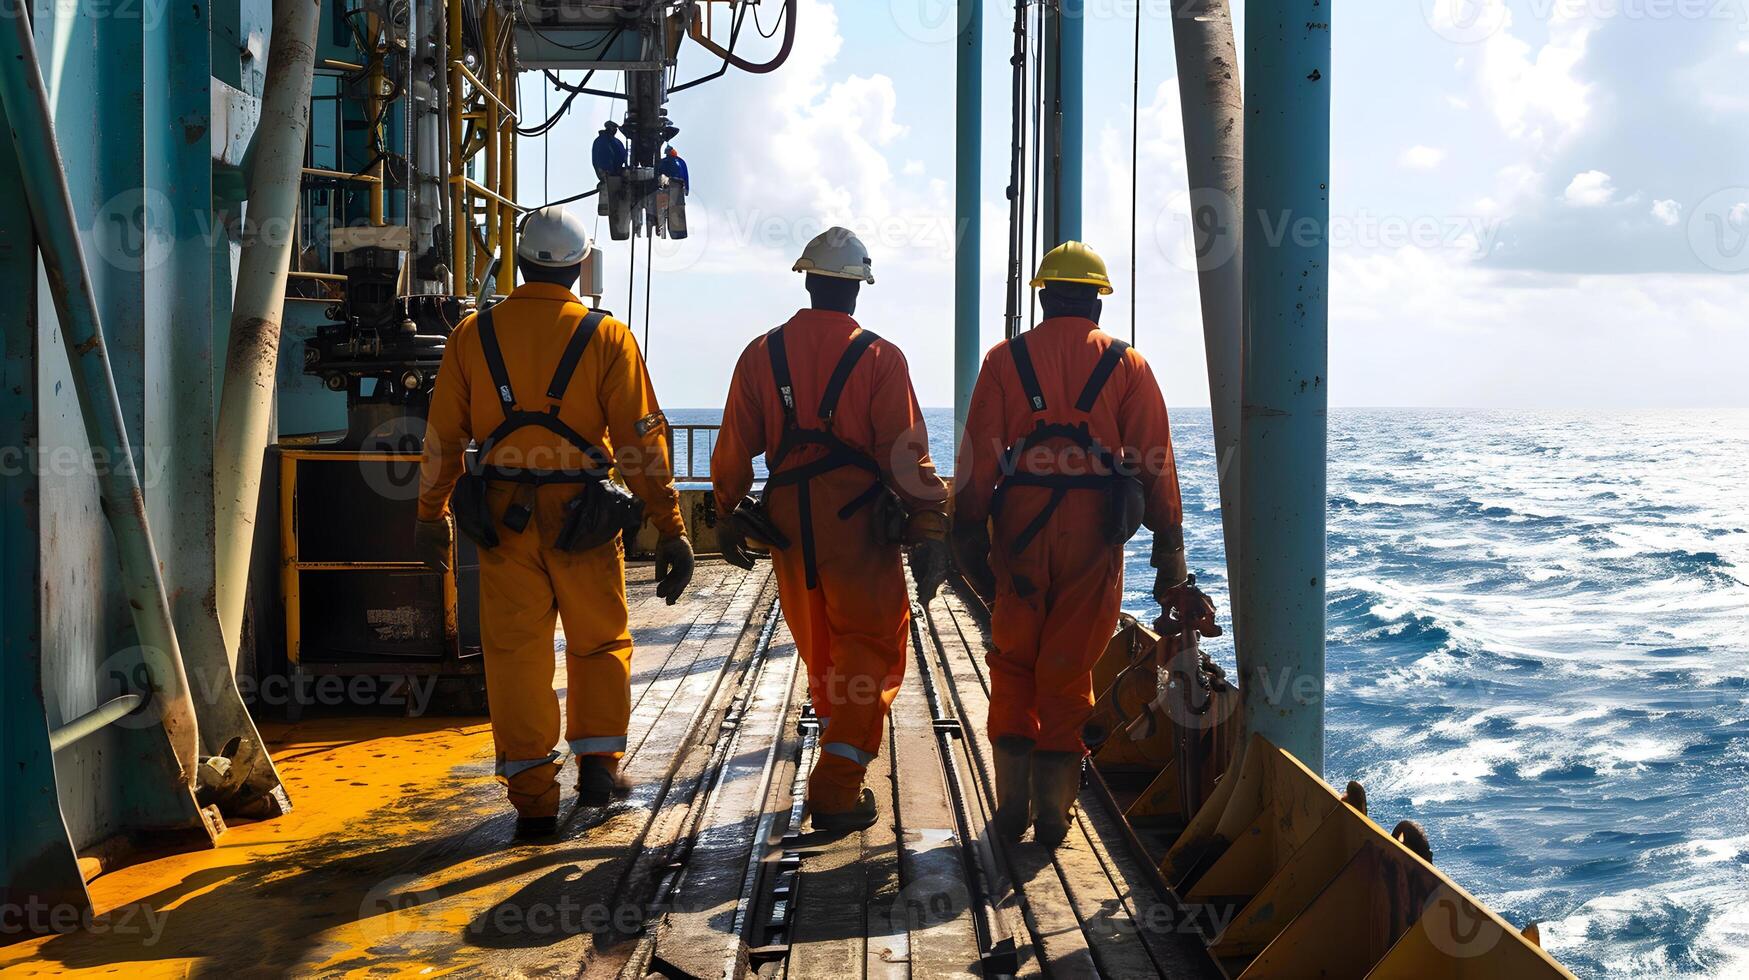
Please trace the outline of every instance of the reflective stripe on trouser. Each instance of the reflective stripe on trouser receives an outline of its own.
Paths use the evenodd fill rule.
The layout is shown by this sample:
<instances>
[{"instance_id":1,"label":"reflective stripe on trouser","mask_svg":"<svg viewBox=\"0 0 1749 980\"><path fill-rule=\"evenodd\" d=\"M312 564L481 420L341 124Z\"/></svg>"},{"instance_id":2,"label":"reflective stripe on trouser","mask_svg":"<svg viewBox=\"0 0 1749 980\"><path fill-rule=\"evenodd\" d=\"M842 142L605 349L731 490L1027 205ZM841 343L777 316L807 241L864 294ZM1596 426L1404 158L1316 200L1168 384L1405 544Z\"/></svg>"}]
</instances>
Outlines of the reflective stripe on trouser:
<instances>
[{"instance_id":1,"label":"reflective stripe on trouser","mask_svg":"<svg viewBox=\"0 0 1749 980\"><path fill-rule=\"evenodd\" d=\"M872 508L865 507L841 522L836 516L839 509L869 488L865 471L847 469L825 474L812 484L812 506L816 527L818 587L809 590L799 545L776 554L775 568L785 620L807 667L811 699L824 727L820 740L822 747L808 785L809 806L815 813L839 813L856 807L866 766L880 751L889 707L899 688L910 646L909 601L898 546L878 546L873 542ZM768 511L776 525L794 542L802 540L795 489L785 488L768 496Z\"/></svg>"},{"instance_id":2,"label":"reflective stripe on trouser","mask_svg":"<svg viewBox=\"0 0 1749 980\"><path fill-rule=\"evenodd\" d=\"M1034 740L1039 752L1085 752L1081 732L1093 709L1092 669L1112 637L1122 598L1122 549L1105 544L1100 533L1105 499L1095 492L1070 493L1030 545L1018 557L1006 553L1002 542L1013 540L1039 510L1050 491L1017 486L997 522L992 558L999 578L991 626L989 738L1012 736ZM1014 577L1023 577L1033 588L1024 598L1015 587Z\"/></svg>"},{"instance_id":3,"label":"reflective stripe on trouser","mask_svg":"<svg viewBox=\"0 0 1749 980\"><path fill-rule=\"evenodd\" d=\"M622 756L627 747L627 739L623 736L617 737L602 737L574 739L566 743L572 755L609 755L617 757Z\"/></svg>"},{"instance_id":4,"label":"reflective stripe on trouser","mask_svg":"<svg viewBox=\"0 0 1749 980\"><path fill-rule=\"evenodd\" d=\"M553 684L556 664L555 627L562 620L566 637L566 721L562 735L573 753L578 745L605 745L590 754L622 754L630 711L629 669L632 650L624 588L623 556L615 543L580 554L561 553L549 547L563 521L564 503L577 492L575 487L547 486L535 491L535 517L521 534L500 526L501 545L481 552L480 615L489 704L497 753L506 760L538 760L551 753L561 734L559 703ZM551 815L524 806L544 807L549 785L556 809L558 762L509 776L511 801L524 816ZM511 488L495 485L489 493L492 514L502 513Z\"/></svg>"}]
</instances>

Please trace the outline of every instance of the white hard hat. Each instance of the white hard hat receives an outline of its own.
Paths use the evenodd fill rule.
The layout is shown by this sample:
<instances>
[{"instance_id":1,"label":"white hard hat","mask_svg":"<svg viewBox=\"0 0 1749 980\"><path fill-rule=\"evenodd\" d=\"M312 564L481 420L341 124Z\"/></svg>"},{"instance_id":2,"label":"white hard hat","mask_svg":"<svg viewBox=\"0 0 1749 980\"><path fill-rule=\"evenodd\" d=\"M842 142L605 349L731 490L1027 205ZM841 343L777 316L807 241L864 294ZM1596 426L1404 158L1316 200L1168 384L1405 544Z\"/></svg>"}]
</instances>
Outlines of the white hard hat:
<instances>
[{"instance_id":1,"label":"white hard hat","mask_svg":"<svg viewBox=\"0 0 1749 980\"><path fill-rule=\"evenodd\" d=\"M841 227L833 227L813 239L793 267L793 271L838 278L859 280L873 285L872 263L866 248L854 233Z\"/></svg>"},{"instance_id":2,"label":"white hard hat","mask_svg":"<svg viewBox=\"0 0 1749 980\"><path fill-rule=\"evenodd\" d=\"M518 238L516 251L518 258L538 266L560 268L578 265L588 257L593 247L583 221L562 206L554 205L537 210L527 219Z\"/></svg>"}]
</instances>

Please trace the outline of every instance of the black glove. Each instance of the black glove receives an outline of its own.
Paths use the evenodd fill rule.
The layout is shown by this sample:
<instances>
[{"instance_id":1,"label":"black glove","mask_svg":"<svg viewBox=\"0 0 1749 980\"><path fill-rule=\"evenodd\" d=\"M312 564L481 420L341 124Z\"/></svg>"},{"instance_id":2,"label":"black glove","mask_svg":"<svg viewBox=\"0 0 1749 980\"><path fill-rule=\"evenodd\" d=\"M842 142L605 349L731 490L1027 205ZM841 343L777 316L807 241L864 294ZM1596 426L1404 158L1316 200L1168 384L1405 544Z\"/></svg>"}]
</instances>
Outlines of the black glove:
<instances>
[{"instance_id":1,"label":"black glove","mask_svg":"<svg viewBox=\"0 0 1749 980\"><path fill-rule=\"evenodd\" d=\"M911 546L906 551L916 585L918 601L925 607L932 601L947 578L950 560L949 550L946 540L931 537Z\"/></svg>"},{"instance_id":2,"label":"black glove","mask_svg":"<svg viewBox=\"0 0 1749 980\"><path fill-rule=\"evenodd\" d=\"M719 520L717 527L717 537L722 556L726 562L736 567L749 571L754 569L757 555L747 547L746 527L732 515Z\"/></svg>"},{"instance_id":3,"label":"black glove","mask_svg":"<svg viewBox=\"0 0 1749 980\"><path fill-rule=\"evenodd\" d=\"M987 523L983 521L971 522L955 521L950 537L954 560L961 573L979 594L987 598L995 594L995 575L989 561L991 543Z\"/></svg>"},{"instance_id":4,"label":"black glove","mask_svg":"<svg viewBox=\"0 0 1749 980\"><path fill-rule=\"evenodd\" d=\"M434 571L449 572L453 542L453 534L448 518L432 521L417 521L414 539L416 553L420 560Z\"/></svg>"},{"instance_id":5,"label":"black glove","mask_svg":"<svg viewBox=\"0 0 1749 980\"><path fill-rule=\"evenodd\" d=\"M670 606L675 605L691 581L694 568L694 555L689 540L683 536L660 539L658 544L655 567L656 594Z\"/></svg>"}]
</instances>

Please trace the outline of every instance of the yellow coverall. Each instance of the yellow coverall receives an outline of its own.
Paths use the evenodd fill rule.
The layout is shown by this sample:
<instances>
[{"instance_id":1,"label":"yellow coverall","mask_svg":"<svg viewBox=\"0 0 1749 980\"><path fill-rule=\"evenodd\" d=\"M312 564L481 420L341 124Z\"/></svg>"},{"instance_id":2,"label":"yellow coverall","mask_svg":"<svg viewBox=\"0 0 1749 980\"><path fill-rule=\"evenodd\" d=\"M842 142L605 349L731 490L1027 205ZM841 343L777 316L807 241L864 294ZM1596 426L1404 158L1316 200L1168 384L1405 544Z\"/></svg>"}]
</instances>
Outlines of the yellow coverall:
<instances>
[{"instance_id":1,"label":"yellow coverall","mask_svg":"<svg viewBox=\"0 0 1749 980\"><path fill-rule=\"evenodd\" d=\"M507 785L510 800L522 817L553 816L560 800L557 779L564 757L557 747L560 725L558 700L553 689L555 620L564 622L568 678L565 738L571 754L619 756L626 750L632 649L624 582L623 545L617 540L582 553L566 553L553 547L577 484L526 485L493 481L487 496L501 544L480 551L480 616L498 775ZM559 420L613 457L618 472L646 506L646 517L664 537L682 536L684 528L669 465L667 428L636 341L625 324L608 316L587 345L558 407ZM444 519L471 440L483 440L506 418L486 362L474 317L468 318L450 336L432 398L423 458L419 518L427 522ZM553 284L525 283L492 310L494 329L520 410L544 411L553 403L545 396L568 341L589 310L567 289ZM499 466L554 470L585 468L584 455L550 429L527 425L502 439L486 462ZM518 534L500 520L513 499L531 507L534 516Z\"/></svg>"}]
</instances>

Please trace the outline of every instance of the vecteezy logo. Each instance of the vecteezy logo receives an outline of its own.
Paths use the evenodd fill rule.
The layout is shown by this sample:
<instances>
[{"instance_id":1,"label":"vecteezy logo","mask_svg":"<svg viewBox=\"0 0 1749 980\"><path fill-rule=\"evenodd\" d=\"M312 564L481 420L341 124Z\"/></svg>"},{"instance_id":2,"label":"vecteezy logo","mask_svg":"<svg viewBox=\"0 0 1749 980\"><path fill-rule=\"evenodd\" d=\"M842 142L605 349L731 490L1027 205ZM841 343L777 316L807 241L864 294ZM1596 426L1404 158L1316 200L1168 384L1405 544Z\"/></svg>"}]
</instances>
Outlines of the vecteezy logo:
<instances>
[{"instance_id":1,"label":"vecteezy logo","mask_svg":"<svg viewBox=\"0 0 1749 980\"><path fill-rule=\"evenodd\" d=\"M419 889L414 887L418 880L417 875L401 874L388 877L379 882L366 893L360 903L356 925L373 946L389 939L413 931L419 923L420 917L415 910L440 898L434 889Z\"/></svg>"},{"instance_id":2,"label":"vecteezy logo","mask_svg":"<svg viewBox=\"0 0 1749 980\"><path fill-rule=\"evenodd\" d=\"M1450 958L1467 959L1483 955L1494 949L1504 936L1504 931L1497 920L1449 886L1442 883L1426 901L1417 928L1421 928L1432 945Z\"/></svg>"},{"instance_id":3,"label":"vecteezy logo","mask_svg":"<svg viewBox=\"0 0 1749 980\"><path fill-rule=\"evenodd\" d=\"M922 44L942 44L952 42L957 36L961 27L961 11L966 10L969 16L969 5L951 0L889 0L889 10L895 24L903 35Z\"/></svg>"},{"instance_id":4,"label":"vecteezy logo","mask_svg":"<svg viewBox=\"0 0 1749 980\"><path fill-rule=\"evenodd\" d=\"M359 463L365 484L383 499L394 501L406 501L416 499L420 490L421 463L426 425L424 419L402 416L375 426L360 443L365 456ZM385 459L374 454L383 454L392 458Z\"/></svg>"},{"instance_id":5,"label":"vecteezy logo","mask_svg":"<svg viewBox=\"0 0 1749 980\"><path fill-rule=\"evenodd\" d=\"M1688 232L1691 249L1704 265L1721 273L1749 273L1749 187L1736 187L1723 190L1709 196L1693 209L1689 219Z\"/></svg>"},{"instance_id":6,"label":"vecteezy logo","mask_svg":"<svg viewBox=\"0 0 1749 980\"><path fill-rule=\"evenodd\" d=\"M95 253L112 267L125 272L142 272L156 267L169 259L175 235L175 217L172 203L162 192L143 187L126 190L111 197L96 212L92 229L92 242Z\"/></svg>"},{"instance_id":7,"label":"vecteezy logo","mask_svg":"<svg viewBox=\"0 0 1749 980\"><path fill-rule=\"evenodd\" d=\"M1213 188L1199 188L1188 192L1175 193L1158 215L1155 226L1156 243L1169 261L1185 271L1202 272L1215 270L1237 259L1243 226L1234 200L1230 195Z\"/></svg>"},{"instance_id":8,"label":"vecteezy logo","mask_svg":"<svg viewBox=\"0 0 1749 980\"><path fill-rule=\"evenodd\" d=\"M1453 43L1464 44L1478 43L1494 35L1510 23L1510 14L1503 0L1423 0L1423 12L1430 27L1443 38Z\"/></svg>"}]
</instances>

